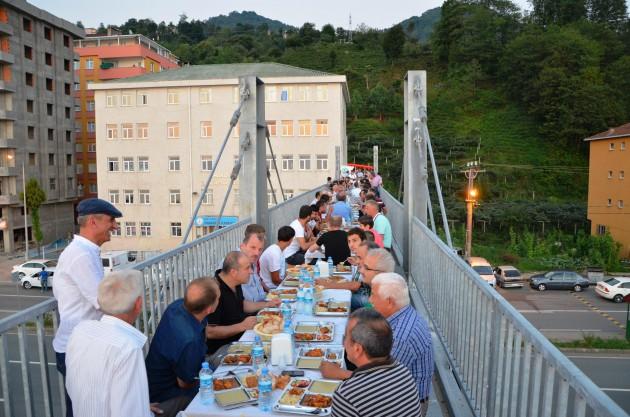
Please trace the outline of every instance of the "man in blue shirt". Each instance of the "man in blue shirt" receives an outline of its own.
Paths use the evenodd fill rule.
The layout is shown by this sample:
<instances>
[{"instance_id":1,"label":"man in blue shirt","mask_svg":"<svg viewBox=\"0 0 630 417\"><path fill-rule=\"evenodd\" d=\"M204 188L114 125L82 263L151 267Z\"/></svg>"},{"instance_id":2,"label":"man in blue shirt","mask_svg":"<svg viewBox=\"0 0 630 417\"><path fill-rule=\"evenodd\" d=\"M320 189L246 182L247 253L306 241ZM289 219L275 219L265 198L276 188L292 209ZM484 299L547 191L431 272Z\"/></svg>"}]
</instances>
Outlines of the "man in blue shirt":
<instances>
[{"instance_id":1,"label":"man in blue shirt","mask_svg":"<svg viewBox=\"0 0 630 417\"><path fill-rule=\"evenodd\" d=\"M196 379L201 365L205 360L206 349L205 337L206 317L217 308L219 297L219 288L214 278L199 278L191 282L187 287L185 297L170 304L164 312L150 346L149 352L145 360L148 378L150 399L152 403L160 403L158 407L164 411L164 415L175 415L179 411L183 410L194 397L196 393Z\"/></svg>"},{"instance_id":2,"label":"man in blue shirt","mask_svg":"<svg viewBox=\"0 0 630 417\"><path fill-rule=\"evenodd\" d=\"M392 327L394 344L391 352L391 356L408 368L417 384L421 402L421 417L425 416L428 409L428 401L431 389L431 384L434 367L431 332L427 323L410 304L408 287L403 277L395 273L380 273L372 281L372 289L370 301L374 309L383 315Z\"/></svg>"},{"instance_id":3,"label":"man in blue shirt","mask_svg":"<svg viewBox=\"0 0 630 417\"><path fill-rule=\"evenodd\" d=\"M44 292L48 290L48 283L49 273L44 266L39 274L40 281L41 287L41 291Z\"/></svg>"},{"instance_id":4,"label":"man in blue shirt","mask_svg":"<svg viewBox=\"0 0 630 417\"><path fill-rule=\"evenodd\" d=\"M336 197L338 201L333 204L333 209L331 215L334 216L340 216L345 220L346 224L350 225L352 221L352 212L350 206L347 204L345 191L339 191Z\"/></svg>"}]
</instances>

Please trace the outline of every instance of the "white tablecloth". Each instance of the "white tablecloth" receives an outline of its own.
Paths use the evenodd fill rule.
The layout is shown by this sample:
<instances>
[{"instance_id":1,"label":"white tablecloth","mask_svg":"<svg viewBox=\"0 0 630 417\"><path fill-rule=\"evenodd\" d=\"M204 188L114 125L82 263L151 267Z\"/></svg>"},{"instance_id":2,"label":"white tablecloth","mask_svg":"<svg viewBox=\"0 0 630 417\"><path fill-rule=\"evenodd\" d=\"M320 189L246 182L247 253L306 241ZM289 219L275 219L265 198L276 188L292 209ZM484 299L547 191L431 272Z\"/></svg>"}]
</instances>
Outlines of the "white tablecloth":
<instances>
[{"instance_id":1,"label":"white tablecloth","mask_svg":"<svg viewBox=\"0 0 630 417\"><path fill-rule=\"evenodd\" d=\"M285 416L288 414L273 413L265 413L260 411L257 406L250 405L230 410L225 410L221 408L215 403L208 405L203 405L197 395L184 412L180 413L179 416L184 417L217 417L228 416L247 417L276 415L281 416ZM296 314L294 317L294 322L305 321L327 321L335 323L335 334L332 342L322 344L338 345L342 345L344 332L348 317L322 316L315 316L311 314ZM332 298L338 301L350 301L351 296L351 292L347 290L340 290L331 289L322 291L322 299L327 299ZM267 365L271 372L278 375L282 370L289 369L297 369L293 366L275 366ZM305 370L305 377L314 378L321 378L321 373L317 370ZM243 341L253 341L255 333L251 330L244 333L240 340ZM280 398L282 390L274 390L272 393L272 405ZM235 367L225 366L221 366L214 373L220 375ZM296 349L303 345L297 344Z\"/></svg>"}]
</instances>

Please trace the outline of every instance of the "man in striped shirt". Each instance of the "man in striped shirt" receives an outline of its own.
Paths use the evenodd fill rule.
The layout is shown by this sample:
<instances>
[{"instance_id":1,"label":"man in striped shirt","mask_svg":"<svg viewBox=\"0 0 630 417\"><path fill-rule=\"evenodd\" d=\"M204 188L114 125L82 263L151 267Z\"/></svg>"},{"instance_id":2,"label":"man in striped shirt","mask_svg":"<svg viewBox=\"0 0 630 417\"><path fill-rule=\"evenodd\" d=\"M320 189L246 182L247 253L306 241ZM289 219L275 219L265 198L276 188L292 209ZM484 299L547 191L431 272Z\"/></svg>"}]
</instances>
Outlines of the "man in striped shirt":
<instances>
[{"instance_id":1,"label":"man in striped shirt","mask_svg":"<svg viewBox=\"0 0 630 417\"><path fill-rule=\"evenodd\" d=\"M434 367L431 334L427 323L410 304L408 287L403 277L395 273L381 273L372 280L372 289L370 301L376 311L382 314L388 320L393 332L393 341L392 356L409 369L416 383L420 397L422 411L421 416L425 417L428 407L428 399L430 392Z\"/></svg>"},{"instance_id":2,"label":"man in striped shirt","mask_svg":"<svg viewBox=\"0 0 630 417\"><path fill-rule=\"evenodd\" d=\"M416 385L408 369L403 365L391 358L390 353L393 343L392 330L386 319L375 310L362 308L351 314L344 335L344 346L348 359L357 366L351 377L341 383L333 394L332 417L382 417L386 416L407 417L416 417L420 415L420 401Z\"/></svg>"}]
</instances>

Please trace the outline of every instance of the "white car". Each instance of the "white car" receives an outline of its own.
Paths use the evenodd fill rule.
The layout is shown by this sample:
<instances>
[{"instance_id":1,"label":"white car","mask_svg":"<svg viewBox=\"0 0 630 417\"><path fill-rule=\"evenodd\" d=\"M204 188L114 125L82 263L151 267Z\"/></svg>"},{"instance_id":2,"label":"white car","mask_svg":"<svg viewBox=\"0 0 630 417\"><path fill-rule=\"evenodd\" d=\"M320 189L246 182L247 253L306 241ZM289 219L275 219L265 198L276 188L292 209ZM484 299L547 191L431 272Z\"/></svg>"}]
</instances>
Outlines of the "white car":
<instances>
[{"instance_id":1,"label":"white car","mask_svg":"<svg viewBox=\"0 0 630 417\"><path fill-rule=\"evenodd\" d=\"M34 259L26 262L22 264L13 266L12 274L17 274L19 278L29 275L29 276L37 272L41 271L42 267L46 266L46 270L50 272L54 271L57 264L57 260L45 259Z\"/></svg>"},{"instance_id":2,"label":"white car","mask_svg":"<svg viewBox=\"0 0 630 417\"><path fill-rule=\"evenodd\" d=\"M40 272L36 272L36 273L29 275L24 276L20 279L20 283L25 289L29 289L35 287L42 288L41 282L39 276ZM49 271L48 283L48 287L52 289L54 271Z\"/></svg>"},{"instance_id":3,"label":"white car","mask_svg":"<svg viewBox=\"0 0 630 417\"><path fill-rule=\"evenodd\" d=\"M485 258L479 257L469 257L466 261L472 268L476 273L490 285L494 287L496 283L496 279L491 265Z\"/></svg>"},{"instance_id":4,"label":"white car","mask_svg":"<svg viewBox=\"0 0 630 417\"><path fill-rule=\"evenodd\" d=\"M613 277L597 283L595 290L601 297L611 300L617 303L621 303L625 297L630 295L630 277Z\"/></svg>"}]
</instances>

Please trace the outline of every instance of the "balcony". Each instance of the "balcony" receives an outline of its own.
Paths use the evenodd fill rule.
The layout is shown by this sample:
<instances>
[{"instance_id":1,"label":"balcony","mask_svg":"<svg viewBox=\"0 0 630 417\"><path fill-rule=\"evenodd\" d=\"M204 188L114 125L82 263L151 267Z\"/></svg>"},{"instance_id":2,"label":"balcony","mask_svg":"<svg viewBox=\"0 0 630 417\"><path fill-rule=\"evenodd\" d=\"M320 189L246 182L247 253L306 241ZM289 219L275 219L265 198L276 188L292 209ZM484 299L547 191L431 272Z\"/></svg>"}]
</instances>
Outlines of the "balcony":
<instances>
[{"instance_id":1,"label":"balcony","mask_svg":"<svg viewBox=\"0 0 630 417\"><path fill-rule=\"evenodd\" d=\"M16 120L16 116L14 111L10 110L0 110L0 120Z\"/></svg>"},{"instance_id":2,"label":"balcony","mask_svg":"<svg viewBox=\"0 0 630 417\"><path fill-rule=\"evenodd\" d=\"M0 149L14 149L16 148L16 144L15 139L9 138L0 138Z\"/></svg>"},{"instance_id":3,"label":"balcony","mask_svg":"<svg viewBox=\"0 0 630 417\"><path fill-rule=\"evenodd\" d=\"M15 83L11 81L8 81L0 80L0 92L15 92Z\"/></svg>"},{"instance_id":4,"label":"balcony","mask_svg":"<svg viewBox=\"0 0 630 417\"><path fill-rule=\"evenodd\" d=\"M0 23L0 34L2 34L12 36L14 33L12 26L7 23L1 22Z\"/></svg>"},{"instance_id":5,"label":"balcony","mask_svg":"<svg viewBox=\"0 0 630 417\"><path fill-rule=\"evenodd\" d=\"M18 195L13 194L11 195L0 195L0 205L11 205L18 204L21 202Z\"/></svg>"},{"instance_id":6,"label":"balcony","mask_svg":"<svg viewBox=\"0 0 630 417\"><path fill-rule=\"evenodd\" d=\"M13 54L7 52L1 51L0 52L0 63L5 64L12 64L15 62L15 58Z\"/></svg>"},{"instance_id":7,"label":"balcony","mask_svg":"<svg viewBox=\"0 0 630 417\"><path fill-rule=\"evenodd\" d=\"M16 167L9 167L3 166L5 167L0 167L0 177L6 177L13 176L17 176L18 174Z\"/></svg>"}]
</instances>

